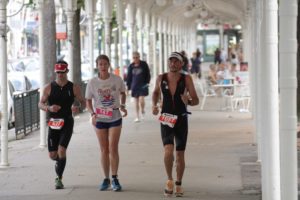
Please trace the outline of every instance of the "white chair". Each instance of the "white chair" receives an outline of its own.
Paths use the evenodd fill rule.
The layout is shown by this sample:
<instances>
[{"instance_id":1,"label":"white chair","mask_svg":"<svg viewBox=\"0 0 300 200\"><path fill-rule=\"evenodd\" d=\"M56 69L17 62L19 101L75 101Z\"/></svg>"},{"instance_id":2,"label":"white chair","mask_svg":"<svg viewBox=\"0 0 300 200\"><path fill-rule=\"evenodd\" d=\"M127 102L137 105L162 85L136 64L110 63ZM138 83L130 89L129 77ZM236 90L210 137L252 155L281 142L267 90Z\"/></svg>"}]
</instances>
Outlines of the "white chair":
<instances>
[{"instance_id":1,"label":"white chair","mask_svg":"<svg viewBox=\"0 0 300 200\"><path fill-rule=\"evenodd\" d=\"M232 111L237 110L239 105L240 107L240 112L249 112L249 109L251 101L250 93L249 84L236 84L234 87L233 93L230 95L226 95L225 97L230 100L230 107Z\"/></svg>"},{"instance_id":2,"label":"white chair","mask_svg":"<svg viewBox=\"0 0 300 200\"><path fill-rule=\"evenodd\" d=\"M203 110L206 100L207 96L208 97L216 96L216 93L213 87L212 86L211 82L209 81L207 77L203 80L205 81L202 81L202 85L203 97L200 109Z\"/></svg>"}]
</instances>

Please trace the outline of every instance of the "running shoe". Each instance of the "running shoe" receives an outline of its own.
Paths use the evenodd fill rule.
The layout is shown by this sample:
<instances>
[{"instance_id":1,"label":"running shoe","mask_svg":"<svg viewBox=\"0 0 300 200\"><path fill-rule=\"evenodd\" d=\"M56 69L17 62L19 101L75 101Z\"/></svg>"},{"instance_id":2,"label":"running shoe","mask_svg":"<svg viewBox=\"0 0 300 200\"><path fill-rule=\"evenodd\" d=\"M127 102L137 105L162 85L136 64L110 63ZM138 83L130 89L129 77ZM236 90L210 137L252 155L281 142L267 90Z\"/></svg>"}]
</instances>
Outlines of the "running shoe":
<instances>
[{"instance_id":1,"label":"running shoe","mask_svg":"<svg viewBox=\"0 0 300 200\"><path fill-rule=\"evenodd\" d=\"M166 182L165 191L164 189L164 194L167 198L168 197L172 196L173 192L174 184L173 180L169 180Z\"/></svg>"},{"instance_id":2,"label":"running shoe","mask_svg":"<svg viewBox=\"0 0 300 200\"><path fill-rule=\"evenodd\" d=\"M55 189L63 189L64 187L63 182L62 184L62 180L57 177L55 180Z\"/></svg>"},{"instance_id":3,"label":"running shoe","mask_svg":"<svg viewBox=\"0 0 300 200\"><path fill-rule=\"evenodd\" d=\"M117 178L113 178L115 179L112 179L112 190L115 191L121 191L122 190L122 186L120 184L118 179Z\"/></svg>"},{"instance_id":4,"label":"running shoe","mask_svg":"<svg viewBox=\"0 0 300 200\"><path fill-rule=\"evenodd\" d=\"M183 190L182 186L180 185L176 185L175 188L175 196L178 197L182 197L184 193Z\"/></svg>"},{"instance_id":5,"label":"running shoe","mask_svg":"<svg viewBox=\"0 0 300 200\"><path fill-rule=\"evenodd\" d=\"M133 121L136 123L140 122L140 120L141 119L137 118Z\"/></svg>"},{"instance_id":6,"label":"running shoe","mask_svg":"<svg viewBox=\"0 0 300 200\"><path fill-rule=\"evenodd\" d=\"M109 178L105 178L102 183L101 185L100 183L99 190L102 191L103 191L107 190L110 186L110 179Z\"/></svg>"}]
</instances>

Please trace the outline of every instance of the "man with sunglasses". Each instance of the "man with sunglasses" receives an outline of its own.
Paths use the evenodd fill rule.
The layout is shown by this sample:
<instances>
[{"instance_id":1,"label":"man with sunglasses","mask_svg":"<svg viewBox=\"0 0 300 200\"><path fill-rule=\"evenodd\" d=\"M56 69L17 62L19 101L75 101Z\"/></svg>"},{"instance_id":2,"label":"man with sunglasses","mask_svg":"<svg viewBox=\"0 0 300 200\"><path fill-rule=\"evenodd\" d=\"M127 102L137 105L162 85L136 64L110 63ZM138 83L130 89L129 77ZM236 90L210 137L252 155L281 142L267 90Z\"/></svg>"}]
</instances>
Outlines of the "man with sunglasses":
<instances>
[{"instance_id":1,"label":"man with sunglasses","mask_svg":"<svg viewBox=\"0 0 300 200\"><path fill-rule=\"evenodd\" d=\"M128 90L131 90L131 96L134 98L135 102L136 118L133 122L140 122L141 116L144 117L145 113L145 102L144 98L146 95L147 97L149 92L148 89L151 76L150 77L150 72L148 64L144 61L140 60L140 54L137 52L133 52L133 62L129 65L128 69L127 80L127 86Z\"/></svg>"},{"instance_id":2,"label":"man with sunglasses","mask_svg":"<svg viewBox=\"0 0 300 200\"><path fill-rule=\"evenodd\" d=\"M56 79L57 80L53 81L45 86L39 103L39 108L47 112L49 118L48 121L49 130L48 131L48 146L49 156L52 160L56 161L55 169L57 176L55 180L55 189L63 189L64 187L62 181L63 173L65 168L66 162L66 151L71 138L73 132L74 120L72 114L79 111L79 107L73 105L75 98L78 100L82 109L85 108L85 100L81 94L80 87L76 85L69 81L67 77L68 69L68 64L64 61L58 61L55 65Z\"/></svg>"}]
</instances>

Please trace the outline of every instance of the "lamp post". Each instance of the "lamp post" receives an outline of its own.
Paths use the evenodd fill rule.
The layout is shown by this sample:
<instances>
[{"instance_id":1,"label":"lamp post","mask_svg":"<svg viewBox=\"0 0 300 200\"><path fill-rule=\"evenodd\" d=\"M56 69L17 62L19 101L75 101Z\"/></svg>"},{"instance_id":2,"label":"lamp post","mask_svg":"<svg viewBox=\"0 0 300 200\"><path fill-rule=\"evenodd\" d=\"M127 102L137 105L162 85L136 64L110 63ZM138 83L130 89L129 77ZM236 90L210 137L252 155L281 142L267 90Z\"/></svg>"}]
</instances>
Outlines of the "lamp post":
<instances>
[{"instance_id":1,"label":"lamp post","mask_svg":"<svg viewBox=\"0 0 300 200\"><path fill-rule=\"evenodd\" d=\"M69 57L70 59L68 65L69 63L69 77L70 81L74 81L74 70L73 47L74 49L73 42L73 21L75 12L77 9L77 0L64 0L63 3L63 7L67 17L67 44Z\"/></svg>"},{"instance_id":2,"label":"lamp post","mask_svg":"<svg viewBox=\"0 0 300 200\"><path fill-rule=\"evenodd\" d=\"M6 9L7 1L5 0L0 0L0 55L1 57L0 62L1 84L1 103L2 107L1 118L1 160L0 167L5 167L9 166L8 159L8 130L7 126L8 122L8 113L7 106L8 108L7 95L7 34Z\"/></svg>"},{"instance_id":3,"label":"lamp post","mask_svg":"<svg viewBox=\"0 0 300 200\"><path fill-rule=\"evenodd\" d=\"M94 0L85 0L85 4L87 15L88 21L89 39L89 50L90 70L91 74L90 75L92 79L94 75L94 66L93 68L94 60L94 25L94 10L96 6L96 1Z\"/></svg>"}]
</instances>

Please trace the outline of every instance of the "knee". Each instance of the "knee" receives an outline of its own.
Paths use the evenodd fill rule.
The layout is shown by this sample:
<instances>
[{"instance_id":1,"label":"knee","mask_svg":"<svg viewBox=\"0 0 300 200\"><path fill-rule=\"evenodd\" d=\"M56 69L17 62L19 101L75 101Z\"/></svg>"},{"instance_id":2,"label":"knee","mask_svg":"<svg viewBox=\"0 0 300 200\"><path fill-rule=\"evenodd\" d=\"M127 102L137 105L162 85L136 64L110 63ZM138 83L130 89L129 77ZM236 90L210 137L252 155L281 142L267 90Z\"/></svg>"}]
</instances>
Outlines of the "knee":
<instances>
[{"instance_id":1,"label":"knee","mask_svg":"<svg viewBox=\"0 0 300 200\"><path fill-rule=\"evenodd\" d=\"M65 158L66 156L66 150L64 149L59 149L58 152L58 157L61 158Z\"/></svg>"},{"instance_id":2,"label":"knee","mask_svg":"<svg viewBox=\"0 0 300 200\"><path fill-rule=\"evenodd\" d=\"M118 147L117 146L115 147L110 147L110 155L114 157L118 155Z\"/></svg>"},{"instance_id":3,"label":"knee","mask_svg":"<svg viewBox=\"0 0 300 200\"><path fill-rule=\"evenodd\" d=\"M165 155L167 156L169 156L173 155L174 150L174 146L172 145L165 145L165 149L164 147L165 151Z\"/></svg>"},{"instance_id":4,"label":"knee","mask_svg":"<svg viewBox=\"0 0 300 200\"><path fill-rule=\"evenodd\" d=\"M108 147L101 147L101 154L104 155L109 155L110 152Z\"/></svg>"},{"instance_id":5,"label":"knee","mask_svg":"<svg viewBox=\"0 0 300 200\"><path fill-rule=\"evenodd\" d=\"M49 154L49 158L53 160L57 160L58 157L57 152L50 152Z\"/></svg>"}]
</instances>

